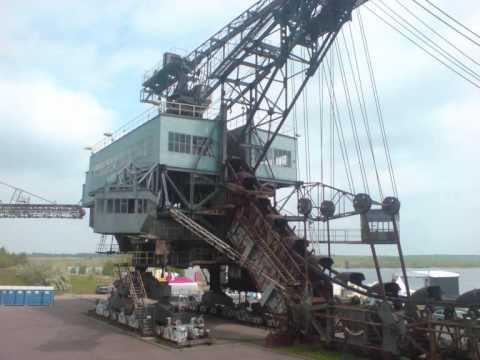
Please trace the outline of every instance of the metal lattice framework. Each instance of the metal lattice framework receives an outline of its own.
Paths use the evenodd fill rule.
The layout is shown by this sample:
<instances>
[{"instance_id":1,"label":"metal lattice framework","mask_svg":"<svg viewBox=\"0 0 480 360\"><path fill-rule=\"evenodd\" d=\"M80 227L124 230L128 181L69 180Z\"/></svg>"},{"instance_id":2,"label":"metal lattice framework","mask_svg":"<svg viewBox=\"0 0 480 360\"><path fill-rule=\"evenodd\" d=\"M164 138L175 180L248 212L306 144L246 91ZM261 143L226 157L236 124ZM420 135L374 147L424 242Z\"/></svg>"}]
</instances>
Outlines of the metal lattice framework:
<instances>
[{"instance_id":1,"label":"metal lattice framework","mask_svg":"<svg viewBox=\"0 0 480 360\"><path fill-rule=\"evenodd\" d=\"M258 2L194 51L184 58L170 54L166 54L163 67L146 75L141 95L142 101L157 104L163 99L196 105L209 105L215 95L220 103L219 119L229 123L235 121L235 125L245 125L241 140L250 145L256 129L263 129L269 132L268 138L255 155L256 162L254 167L255 171L265 158L274 139L281 129L306 85L323 61L343 25L351 19L352 11L367 0L343 0L339 1L313 0L307 1L271 0ZM289 85L294 81L300 85L291 90ZM247 151L253 150L247 146Z\"/></svg>"},{"instance_id":2,"label":"metal lattice framework","mask_svg":"<svg viewBox=\"0 0 480 360\"><path fill-rule=\"evenodd\" d=\"M344 25L352 19L352 12L368 0L260 0L186 57L171 53L165 54L162 66L145 75L141 97L141 101L158 105L161 112L190 117L215 119L223 131L221 159L225 171L214 175L198 174L194 171L177 171L159 163L144 169L128 163L117 175L117 182L96 191L119 192L146 190L155 195L156 217L152 213L138 234L117 234L120 251L133 254L132 263L140 273L150 266L187 266L200 263L213 274L210 285L214 292L222 289L218 275L221 267L226 264L236 271L237 288L262 291L262 307L274 318L287 324L288 313L293 316L288 326L298 333L314 334L327 344L335 343L389 356L407 354L417 357L436 358L438 354L460 358L479 359L478 322L478 294L472 294L468 303L443 303L428 291L411 294L401 247L398 226L400 203L397 197L384 197L375 157L360 73L355 49L350 57L347 40L343 37L346 57L342 60L342 48L336 40ZM269 161L269 150L278 133L287 131L287 120L297 104L302 102L307 113L306 99L298 99L307 92L307 84L317 72L319 76L320 105L324 108L324 96L330 108L331 179L335 179L335 145L340 147L350 190L342 190L339 185L325 183L322 162L321 182L312 182L309 168L306 183L297 182L284 199L277 201L277 190L283 186L257 180L259 166ZM364 285L364 274L335 271L331 250L332 243L362 244L370 246L378 280L377 286ZM344 91L365 193L356 193L335 92L335 56ZM372 200L349 89L349 81L353 81L368 141L378 184L380 201ZM376 245L397 245L407 296L401 295L398 284L383 281ZM362 41L394 195L396 187L371 60L359 11L359 36ZM359 216L361 222L360 237L352 241L346 231L330 230L330 221ZM364 297L379 300L375 304L351 305L333 297L333 283ZM435 321L432 316L436 306L443 306L450 319ZM166 240L169 226L186 235L181 241ZM296 200L297 214L286 216L282 214L291 199ZM467 306L471 314L461 320L450 310ZM309 236L309 230L323 231L324 239ZM314 252L321 243L328 246L328 252ZM257 130L267 131L267 139L260 137ZM344 65L350 65L351 77L347 76ZM321 120L322 144L321 152L323 157L323 120ZM356 34L350 27L352 46ZM301 233L291 223L303 225ZM206 111L218 108L213 117ZM239 149L230 149L233 142ZM307 159L306 167L313 164Z\"/></svg>"},{"instance_id":3,"label":"metal lattice framework","mask_svg":"<svg viewBox=\"0 0 480 360\"><path fill-rule=\"evenodd\" d=\"M85 211L80 205L64 204L58 204L20 188L0 181L0 185L2 185L13 190L9 203L0 203L0 218L15 219L21 218L24 219L82 219L85 215ZM31 198L37 199L39 203L31 203Z\"/></svg>"}]
</instances>

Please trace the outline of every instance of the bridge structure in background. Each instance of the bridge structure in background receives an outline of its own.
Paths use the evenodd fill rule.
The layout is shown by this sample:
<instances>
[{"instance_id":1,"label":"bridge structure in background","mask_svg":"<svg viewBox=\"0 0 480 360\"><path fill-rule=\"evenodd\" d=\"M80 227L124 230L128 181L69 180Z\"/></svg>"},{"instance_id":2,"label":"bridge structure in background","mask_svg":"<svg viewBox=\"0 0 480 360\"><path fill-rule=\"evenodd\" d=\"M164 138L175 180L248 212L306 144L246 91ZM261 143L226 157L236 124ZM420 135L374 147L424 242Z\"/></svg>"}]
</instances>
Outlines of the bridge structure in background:
<instances>
[{"instance_id":1,"label":"bridge structure in background","mask_svg":"<svg viewBox=\"0 0 480 360\"><path fill-rule=\"evenodd\" d=\"M85 211L79 204L59 204L32 193L28 191L7 183L0 181L0 185L9 188L14 192L11 195L8 203L2 203L0 200L0 219L82 219L85 215Z\"/></svg>"}]
</instances>

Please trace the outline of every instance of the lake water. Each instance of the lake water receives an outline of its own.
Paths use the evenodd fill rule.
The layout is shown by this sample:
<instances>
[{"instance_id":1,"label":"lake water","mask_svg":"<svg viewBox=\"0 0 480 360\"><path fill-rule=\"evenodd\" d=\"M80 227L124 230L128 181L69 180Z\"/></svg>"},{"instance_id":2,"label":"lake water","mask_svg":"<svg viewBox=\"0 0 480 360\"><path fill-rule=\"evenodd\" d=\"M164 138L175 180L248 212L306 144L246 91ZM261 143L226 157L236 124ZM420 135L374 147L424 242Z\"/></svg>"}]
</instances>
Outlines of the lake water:
<instances>
[{"instance_id":1,"label":"lake water","mask_svg":"<svg viewBox=\"0 0 480 360\"><path fill-rule=\"evenodd\" d=\"M408 268L406 272L411 272L419 270L442 270L450 272L454 272L460 274L459 282L460 290L460 294L473 289L480 289L480 267L476 268L442 268L444 269L432 268L426 269ZM343 269L339 271L360 272L365 275L367 284L377 281L377 277L375 269L371 268L351 268L347 270ZM382 269L382 277L384 282L390 281L395 274L401 274L401 269L395 269Z\"/></svg>"}]
</instances>

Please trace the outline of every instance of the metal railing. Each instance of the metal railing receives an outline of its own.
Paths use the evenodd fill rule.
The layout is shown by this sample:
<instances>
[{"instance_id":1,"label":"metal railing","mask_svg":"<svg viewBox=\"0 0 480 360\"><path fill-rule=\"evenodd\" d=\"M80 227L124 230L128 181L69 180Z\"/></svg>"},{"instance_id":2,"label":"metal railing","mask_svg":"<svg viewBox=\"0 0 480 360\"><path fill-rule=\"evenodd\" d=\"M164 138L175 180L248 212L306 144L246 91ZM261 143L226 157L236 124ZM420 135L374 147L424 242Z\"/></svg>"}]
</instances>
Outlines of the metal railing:
<instances>
[{"instance_id":1,"label":"metal railing","mask_svg":"<svg viewBox=\"0 0 480 360\"><path fill-rule=\"evenodd\" d=\"M175 102L169 102L165 100L161 100L158 106L154 106L141 113L112 133L108 133L104 138L88 149L93 153L97 153L109 145L127 135L140 126L153 119L160 114L170 114L208 119L213 118L218 113L219 109L213 106L204 106Z\"/></svg>"},{"instance_id":2,"label":"metal railing","mask_svg":"<svg viewBox=\"0 0 480 360\"><path fill-rule=\"evenodd\" d=\"M326 229L307 229L307 239L313 244L323 244L328 243L328 239L330 238L330 244L362 244L362 234L360 229L330 229L330 235L329 237ZM298 227L295 231L297 235L302 238L304 237L304 230Z\"/></svg>"},{"instance_id":3,"label":"metal railing","mask_svg":"<svg viewBox=\"0 0 480 360\"><path fill-rule=\"evenodd\" d=\"M91 147L92 154L98 152L106 147L112 143L122 138L140 126L144 124L157 116L160 112L159 107L152 107L138 115L118 129L112 133L107 135L100 141Z\"/></svg>"}]
</instances>

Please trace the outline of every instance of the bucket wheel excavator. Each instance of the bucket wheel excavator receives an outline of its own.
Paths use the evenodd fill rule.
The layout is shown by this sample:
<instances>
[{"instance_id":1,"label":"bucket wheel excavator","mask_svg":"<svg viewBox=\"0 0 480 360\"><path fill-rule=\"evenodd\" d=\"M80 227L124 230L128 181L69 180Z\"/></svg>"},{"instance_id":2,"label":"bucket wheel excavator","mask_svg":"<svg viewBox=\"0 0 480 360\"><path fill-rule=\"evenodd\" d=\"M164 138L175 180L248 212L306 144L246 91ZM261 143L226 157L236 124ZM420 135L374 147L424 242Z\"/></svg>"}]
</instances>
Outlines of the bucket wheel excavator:
<instances>
[{"instance_id":1,"label":"bucket wheel excavator","mask_svg":"<svg viewBox=\"0 0 480 360\"><path fill-rule=\"evenodd\" d=\"M386 151L387 172L391 176L393 196L385 196L379 183L379 199L375 200L368 186L369 175L357 136L346 142L339 116L339 86L363 96L359 76L354 75L350 87L344 72L348 63L352 72L360 66L353 61L353 50L342 60L339 42L349 36L364 39L364 30L360 14L355 21L352 15L366 6L367 0L260 0L188 55L166 53L162 65L146 74L140 96L142 102L154 105L154 114L133 131L124 131L93 150L83 196L83 205L91 209L91 225L97 233L116 236L120 252L131 254L132 262L119 268L119 277L111 301L97 305L97 313L182 343L208 334L197 314L185 319L174 311L168 301L170 293L168 286L153 278L149 269L198 266L208 270L210 289L196 310L272 327L274 334L269 338L272 343L298 336L341 348L346 347L383 355L440 358L451 356L479 359L479 323L480 293L473 292L461 299L447 301L433 288L411 295L400 242L399 223L400 202L397 197L390 156ZM298 118L303 114L305 143L316 130L308 127L308 116L325 120L330 113L329 144L340 149L337 153L327 147L319 137L316 156L321 157L321 181L311 182L312 154L305 151L308 161L305 181L299 181ZM378 277L377 286L366 286L363 274L336 271L330 248L336 243L361 243L371 249ZM377 245L396 246L406 289L383 279L376 252ZM330 163L345 163L347 190L325 181L323 158L330 151ZM439 321L432 318L433 306L442 306L451 310L461 306L469 308L471 317ZM246 308L234 304L224 289L262 293L260 301ZM356 148L364 191L355 191L347 146ZM347 221L359 218L360 228L355 239L329 227L336 221ZM319 79L320 113L310 115L306 106L314 79ZM358 295L348 301L334 296L334 287L339 287ZM384 144L388 151L384 126L380 123ZM327 251L315 251L318 244L327 245ZM365 121L363 126L370 140L371 133ZM356 21L361 23L357 31L350 25ZM341 60L346 67L334 67ZM353 135L359 131L352 122Z\"/></svg>"}]
</instances>

